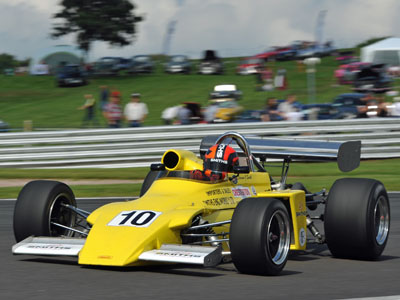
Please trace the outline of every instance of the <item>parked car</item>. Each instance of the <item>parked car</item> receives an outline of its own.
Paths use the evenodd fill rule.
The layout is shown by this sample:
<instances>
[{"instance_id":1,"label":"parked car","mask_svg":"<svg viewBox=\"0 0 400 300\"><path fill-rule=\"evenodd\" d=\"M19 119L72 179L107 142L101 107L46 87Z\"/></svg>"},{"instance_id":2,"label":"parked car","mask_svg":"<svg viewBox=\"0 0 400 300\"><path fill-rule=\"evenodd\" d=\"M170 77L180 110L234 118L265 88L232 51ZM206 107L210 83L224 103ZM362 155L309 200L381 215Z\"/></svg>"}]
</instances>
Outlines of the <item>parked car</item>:
<instances>
[{"instance_id":1,"label":"parked car","mask_svg":"<svg viewBox=\"0 0 400 300\"><path fill-rule=\"evenodd\" d=\"M261 58L253 57L250 57L242 59L237 67L236 72L239 75L248 75L257 73L259 68L263 67L264 63L262 59Z\"/></svg>"},{"instance_id":2,"label":"parked car","mask_svg":"<svg viewBox=\"0 0 400 300\"><path fill-rule=\"evenodd\" d=\"M347 93L337 96L333 101L333 106L338 109L341 113L341 118L355 118L362 117L364 113L364 110L366 106L366 101L362 100L366 97L366 94L360 93Z\"/></svg>"},{"instance_id":3,"label":"parked car","mask_svg":"<svg viewBox=\"0 0 400 300\"><path fill-rule=\"evenodd\" d=\"M353 90L357 92L366 93L384 93L392 89L391 84L392 86L393 79L386 73L385 65L381 64L375 64L369 65L364 67L357 73L353 83L354 87Z\"/></svg>"},{"instance_id":4,"label":"parked car","mask_svg":"<svg viewBox=\"0 0 400 300\"><path fill-rule=\"evenodd\" d=\"M204 56L198 67L198 73L201 74L218 74L220 75L224 73L224 67L223 63L219 57L218 56L216 51L212 50L207 50L205 51L204 52Z\"/></svg>"},{"instance_id":5,"label":"parked car","mask_svg":"<svg viewBox=\"0 0 400 300\"><path fill-rule=\"evenodd\" d=\"M119 57L102 57L95 62L93 66L92 73L92 74L97 76L118 75L118 74L122 69L126 69L129 61L127 61Z\"/></svg>"},{"instance_id":6,"label":"parked car","mask_svg":"<svg viewBox=\"0 0 400 300\"><path fill-rule=\"evenodd\" d=\"M56 78L57 84L59 87L70 86L80 86L85 85L88 83L87 78L87 73L80 65L74 64L67 64L59 67L56 74Z\"/></svg>"},{"instance_id":7,"label":"parked car","mask_svg":"<svg viewBox=\"0 0 400 300\"><path fill-rule=\"evenodd\" d=\"M128 70L129 73L153 73L155 66L155 65L152 59L149 55L137 55L133 57L132 57L129 69Z\"/></svg>"},{"instance_id":8,"label":"parked car","mask_svg":"<svg viewBox=\"0 0 400 300\"><path fill-rule=\"evenodd\" d=\"M275 60L280 53L286 51L290 50L290 47L288 46L284 46L286 47L273 47L263 52L256 55L254 56L257 58L261 59L265 61L270 60Z\"/></svg>"},{"instance_id":9,"label":"parked car","mask_svg":"<svg viewBox=\"0 0 400 300\"><path fill-rule=\"evenodd\" d=\"M186 55L173 55L166 64L165 67L165 72L168 73L180 73L189 74L191 73L192 65L189 59Z\"/></svg>"}]
</instances>

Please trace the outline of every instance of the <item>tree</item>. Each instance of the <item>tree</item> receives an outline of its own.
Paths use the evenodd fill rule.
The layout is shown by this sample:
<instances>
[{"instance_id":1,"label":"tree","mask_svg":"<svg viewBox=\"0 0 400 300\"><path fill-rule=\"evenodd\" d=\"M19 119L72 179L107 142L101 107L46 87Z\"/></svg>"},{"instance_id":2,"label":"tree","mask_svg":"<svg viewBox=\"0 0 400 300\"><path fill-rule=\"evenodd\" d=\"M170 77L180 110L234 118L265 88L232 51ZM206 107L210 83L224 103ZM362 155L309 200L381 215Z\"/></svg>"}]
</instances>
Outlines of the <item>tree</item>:
<instances>
[{"instance_id":1,"label":"tree","mask_svg":"<svg viewBox=\"0 0 400 300\"><path fill-rule=\"evenodd\" d=\"M15 60L14 56L6 53L2 53L1 55L0 53L0 71L3 71L4 69L13 68L19 63Z\"/></svg>"},{"instance_id":2,"label":"tree","mask_svg":"<svg viewBox=\"0 0 400 300\"><path fill-rule=\"evenodd\" d=\"M133 11L136 7L128 0L62 0L60 3L63 9L52 17L55 19L63 19L64 22L53 24L51 36L55 38L72 33L76 33L76 40L79 47L87 53L90 49L92 41L106 41L112 45L123 46L131 44L134 40L136 33L136 23L144 19L140 16L135 15Z\"/></svg>"}]
</instances>

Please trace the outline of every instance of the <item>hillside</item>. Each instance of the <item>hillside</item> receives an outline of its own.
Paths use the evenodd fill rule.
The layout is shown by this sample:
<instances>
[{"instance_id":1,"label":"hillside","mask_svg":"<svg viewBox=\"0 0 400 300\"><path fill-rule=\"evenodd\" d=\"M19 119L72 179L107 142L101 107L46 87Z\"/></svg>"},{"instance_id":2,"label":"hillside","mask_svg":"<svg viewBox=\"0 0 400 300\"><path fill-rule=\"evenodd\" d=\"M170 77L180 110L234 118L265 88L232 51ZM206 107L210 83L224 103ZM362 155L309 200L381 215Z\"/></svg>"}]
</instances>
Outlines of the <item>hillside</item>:
<instances>
[{"instance_id":1,"label":"hillside","mask_svg":"<svg viewBox=\"0 0 400 300\"><path fill-rule=\"evenodd\" d=\"M226 71L224 75L198 75L194 73L190 75L175 75L165 74L159 62L156 73L149 75L123 75L116 77L93 78L86 87L57 88L53 76L0 76L0 119L10 124L11 128L22 128L24 120L31 120L35 129L54 128L79 128L84 112L76 110L84 101L83 95L89 93L99 96L99 85L107 85L112 89L117 89L123 93L123 106L129 99L129 95L133 92L138 92L142 94L142 100L147 103L150 113L144 125L162 125L160 115L164 108L179 104L185 101L195 101L207 106L208 94L215 84L232 83L237 85L243 92L243 98L239 101L247 109L258 109L262 108L267 97L272 96L283 98L289 93L296 93L300 102L307 103L307 74L303 71L299 72L296 61L280 62L272 62L268 65L274 69L282 68L287 69L288 89L284 91L260 92L255 91L255 76L235 76L235 68L240 58L230 58L225 60ZM351 86L337 86L333 76L333 71L338 66L332 57L325 57L317 68L316 80L317 84L317 102L330 102L338 94L351 91ZM97 112L102 126L105 126L104 118Z\"/></svg>"}]
</instances>

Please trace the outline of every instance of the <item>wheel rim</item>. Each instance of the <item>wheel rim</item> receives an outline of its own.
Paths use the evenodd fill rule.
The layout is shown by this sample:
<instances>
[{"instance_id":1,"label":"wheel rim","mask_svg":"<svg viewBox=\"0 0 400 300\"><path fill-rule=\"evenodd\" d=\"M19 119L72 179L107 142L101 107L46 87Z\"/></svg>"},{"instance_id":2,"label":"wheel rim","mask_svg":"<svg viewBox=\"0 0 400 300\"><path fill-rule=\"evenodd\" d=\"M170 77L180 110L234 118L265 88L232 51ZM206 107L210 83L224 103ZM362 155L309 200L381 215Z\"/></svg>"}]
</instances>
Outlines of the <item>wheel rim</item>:
<instances>
[{"instance_id":1,"label":"wheel rim","mask_svg":"<svg viewBox=\"0 0 400 300\"><path fill-rule=\"evenodd\" d=\"M280 211L276 211L272 216L268 225L267 238L267 248L268 254L271 258L273 263L277 265L281 264L285 261L289 251L290 245L290 233L289 222L287 217L284 213Z\"/></svg>"},{"instance_id":2,"label":"wheel rim","mask_svg":"<svg viewBox=\"0 0 400 300\"><path fill-rule=\"evenodd\" d=\"M389 206L387 198L383 196L382 196L378 198L378 199L374 209L374 221L376 237L375 238L378 245L383 245L385 242L387 238L389 230L390 217L389 216Z\"/></svg>"},{"instance_id":3,"label":"wheel rim","mask_svg":"<svg viewBox=\"0 0 400 300\"><path fill-rule=\"evenodd\" d=\"M73 231L57 226L51 223L57 223L69 227L73 227L75 220L75 216L72 211L61 205L64 204L73 205L73 204L70 198L67 194L61 194L56 197L51 206L49 212L49 230L50 236L73 236Z\"/></svg>"}]
</instances>

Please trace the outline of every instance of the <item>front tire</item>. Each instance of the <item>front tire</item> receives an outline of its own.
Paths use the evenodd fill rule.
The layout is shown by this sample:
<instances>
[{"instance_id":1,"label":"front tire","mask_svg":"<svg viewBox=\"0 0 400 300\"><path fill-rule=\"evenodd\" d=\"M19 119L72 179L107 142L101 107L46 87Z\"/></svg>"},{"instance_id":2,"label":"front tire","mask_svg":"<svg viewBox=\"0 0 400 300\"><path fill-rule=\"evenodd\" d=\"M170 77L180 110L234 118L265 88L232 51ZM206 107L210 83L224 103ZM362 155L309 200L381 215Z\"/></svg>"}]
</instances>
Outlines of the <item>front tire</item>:
<instances>
[{"instance_id":1,"label":"front tire","mask_svg":"<svg viewBox=\"0 0 400 300\"><path fill-rule=\"evenodd\" d=\"M25 185L19 194L15 205L14 212L13 224L15 239L18 242L30 236L71 236L73 232L55 225L51 222L71 227L75 224L75 214L61 204L66 204L76 206L76 202L75 197L71 189L66 184L56 181L38 180L32 181Z\"/></svg>"},{"instance_id":2,"label":"front tire","mask_svg":"<svg viewBox=\"0 0 400 300\"><path fill-rule=\"evenodd\" d=\"M286 207L280 200L273 198L248 198L240 201L234 212L232 219L230 230L230 246L233 263L239 272L250 274L271 275L278 275L282 270L286 264L290 247L290 225L289 216Z\"/></svg>"},{"instance_id":3,"label":"front tire","mask_svg":"<svg viewBox=\"0 0 400 300\"><path fill-rule=\"evenodd\" d=\"M333 256L341 258L349 258L369 260L373 260L378 259L385 247L388 239L390 226L390 208L388 196L384 186L381 182L372 179L352 178L344 178L336 181L333 185L329 193L325 210L324 225L327 244Z\"/></svg>"}]
</instances>

